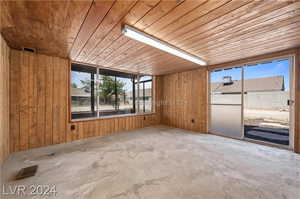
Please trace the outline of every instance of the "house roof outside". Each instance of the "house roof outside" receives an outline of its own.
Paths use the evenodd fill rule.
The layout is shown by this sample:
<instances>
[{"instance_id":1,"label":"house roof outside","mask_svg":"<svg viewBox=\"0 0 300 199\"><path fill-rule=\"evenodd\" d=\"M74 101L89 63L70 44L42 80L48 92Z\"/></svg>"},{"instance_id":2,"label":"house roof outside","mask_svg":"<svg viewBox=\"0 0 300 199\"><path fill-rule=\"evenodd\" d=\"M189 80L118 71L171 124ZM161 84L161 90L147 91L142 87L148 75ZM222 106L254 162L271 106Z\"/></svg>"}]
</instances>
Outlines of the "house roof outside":
<instances>
[{"instance_id":1,"label":"house roof outside","mask_svg":"<svg viewBox=\"0 0 300 199\"><path fill-rule=\"evenodd\" d=\"M282 76L276 76L272 77L262 78L257 78L244 80L244 92L250 92L269 91L284 91L285 87L284 86L284 77ZM240 80L234 80L230 83L224 84L224 82L221 82L211 83L211 91L215 93L236 93L241 92L242 85L242 81Z\"/></svg>"},{"instance_id":2,"label":"house roof outside","mask_svg":"<svg viewBox=\"0 0 300 199\"><path fill-rule=\"evenodd\" d=\"M88 92L83 88L71 88L71 96L74 97L89 97L92 95Z\"/></svg>"},{"instance_id":3,"label":"house roof outside","mask_svg":"<svg viewBox=\"0 0 300 199\"><path fill-rule=\"evenodd\" d=\"M91 93L86 91L84 88L71 88L71 96L74 97L90 97L91 95ZM148 97L146 96L151 96L152 94L152 89L150 88L145 88L145 96ZM132 91L128 91L127 93L126 91L126 97L132 97ZM142 90L141 91L142 93Z\"/></svg>"},{"instance_id":4,"label":"house roof outside","mask_svg":"<svg viewBox=\"0 0 300 199\"><path fill-rule=\"evenodd\" d=\"M152 94L152 89L150 88L145 88L145 97L150 97ZM128 91L127 93L126 91L126 96L128 97L132 97L132 91ZM141 95L143 91L141 90L143 89L140 89ZM135 94L136 96L137 94L137 90Z\"/></svg>"}]
</instances>

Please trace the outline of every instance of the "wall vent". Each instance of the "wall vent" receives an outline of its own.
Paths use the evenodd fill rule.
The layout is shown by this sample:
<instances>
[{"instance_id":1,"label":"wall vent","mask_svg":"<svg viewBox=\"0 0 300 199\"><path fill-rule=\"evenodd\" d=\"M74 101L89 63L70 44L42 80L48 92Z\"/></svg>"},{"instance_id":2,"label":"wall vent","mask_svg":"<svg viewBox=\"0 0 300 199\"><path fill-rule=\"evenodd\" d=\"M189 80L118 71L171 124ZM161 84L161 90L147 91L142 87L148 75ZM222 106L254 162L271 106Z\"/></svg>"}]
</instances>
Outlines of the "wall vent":
<instances>
[{"instance_id":1,"label":"wall vent","mask_svg":"<svg viewBox=\"0 0 300 199\"><path fill-rule=\"evenodd\" d=\"M224 87L225 85L229 85L233 84L233 81L231 76L224 76L223 79L223 83Z\"/></svg>"},{"instance_id":2,"label":"wall vent","mask_svg":"<svg viewBox=\"0 0 300 199\"><path fill-rule=\"evenodd\" d=\"M36 49L33 48L23 47L23 51L31 52L32 53L36 53Z\"/></svg>"},{"instance_id":3,"label":"wall vent","mask_svg":"<svg viewBox=\"0 0 300 199\"><path fill-rule=\"evenodd\" d=\"M15 178L15 180L19 180L30 177L35 176L36 173L38 169L38 165L32 165L34 166L25 167L27 168L22 168L17 174Z\"/></svg>"}]
</instances>

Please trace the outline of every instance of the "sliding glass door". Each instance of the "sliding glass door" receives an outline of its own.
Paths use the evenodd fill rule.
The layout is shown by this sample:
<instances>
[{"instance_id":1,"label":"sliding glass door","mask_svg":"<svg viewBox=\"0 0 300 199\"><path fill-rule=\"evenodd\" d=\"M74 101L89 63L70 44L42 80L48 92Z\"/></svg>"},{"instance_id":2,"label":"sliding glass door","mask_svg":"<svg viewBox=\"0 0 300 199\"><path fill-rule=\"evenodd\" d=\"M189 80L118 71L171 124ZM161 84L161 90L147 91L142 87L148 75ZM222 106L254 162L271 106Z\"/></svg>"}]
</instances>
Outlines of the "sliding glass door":
<instances>
[{"instance_id":1,"label":"sliding glass door","mask_svg":"<svg viewBox=\"0 0 300 199\"><path fill-rule=\"evenodd\" d=\"M284 58L282 59L277 59L266 62L262 62L247 64L240 67L234 67L218 70L210 71L210 103L209 107L210 111L210 133L219 134L224 136L248 139L280 145L293 148L293 127L292 123L294 118L294 95L292 91L294 90L293 80L293 58Z\"/></svg>"},{"instance_id":2,"label":"sliding glass door","mask_svg":"<svg viewBox=\"0 0 300 199\"><path fill-rule=\"evenodd\" d=\"M281 59L262 63L248 64L244 66L244 135L246 139L250 139L282 145L289 146L290 142L290 111L293 105L293 101L291 97L290 86L290 59Z\"/></svg>"},{"instance_id":3,"label":"sliding glass door","mask_svg":"<svg viewBox=\"0 0 300 199\"><path fill-rule=\"evenodd\" d=\"M210 132L230 137L236 137L240 138L243 136L242 131L242 93L242 67L235 67L222 70L212 71L210 74Z\"/></svg>"}]
</instances>

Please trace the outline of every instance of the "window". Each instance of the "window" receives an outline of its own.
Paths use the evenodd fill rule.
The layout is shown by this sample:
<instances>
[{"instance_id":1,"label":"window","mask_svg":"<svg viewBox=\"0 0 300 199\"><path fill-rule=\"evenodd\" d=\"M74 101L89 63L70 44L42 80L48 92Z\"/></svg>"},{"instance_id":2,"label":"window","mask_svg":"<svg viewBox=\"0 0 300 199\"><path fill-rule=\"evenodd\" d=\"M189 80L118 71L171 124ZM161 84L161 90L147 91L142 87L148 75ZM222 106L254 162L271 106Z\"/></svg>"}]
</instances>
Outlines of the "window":
<instances>
[{"instance_id":1,"label":"window","mask_svg":"<svg viewBox=\"0 0 300 199\"><path fill-rule=\"evenodd\" d=\"M95 117L135 113L152 113L152 76L139 76L132 74L92 67L72 63L71 82L71 93L72 103L71 105L72 119Z\"/></svg>"},{"instance_id":2,"label":"window","mask_svg":"<svg viewBox=\"0 0 300 199\"><path fill-rule=\"evenodd\" d=\"M130 96L132 96L136 93L133 93L134 89L134 84L133 86L134 78L128 79L130 78L118 77L116 78L118 89L117 104L119 110L124 113L131 113L135 112L135 108L132 99L130 102Z\"/></svg>"},{"instance_id":3,"label":"window","mask_svg":"<svg viewBox=\"0 0 300 199\"><path fill-rule=\"evenodd\" d=\"M100 77L98 93L99 91L99 101L98 108L100 116L115 115L124 114L135 113L135 109L133 97L130 101L130 97L134 96L134 90L133 83L136 77L135 75L128 74L116 72L111 71L109 74L107 70L100 70Z\"/></svg>"},{"instance_id":4,"label":"window","mask_svg":"<svg viewBox=\"0 0 300 199\"><path fill-rule=\"evenodd\" d=\"M92 117L96 116L95 107L95 88L94 90L95 84L96 68L92 67L83 67L80 65L72 65L71 80L72 78L71 87L71 95L72 107L71 105L72 117L73 119L83 117Z\"/></svg>"},{"instance_id":5,"label":"window","mask_svg":"<svg viewBox=\"0 0 300 199\"><path fill-rule=\"evenodd\" d=\"M139 79L139 112L143 113L147 113L152 112L152 76L141 76Z\"/></svg>"}]
</instances>

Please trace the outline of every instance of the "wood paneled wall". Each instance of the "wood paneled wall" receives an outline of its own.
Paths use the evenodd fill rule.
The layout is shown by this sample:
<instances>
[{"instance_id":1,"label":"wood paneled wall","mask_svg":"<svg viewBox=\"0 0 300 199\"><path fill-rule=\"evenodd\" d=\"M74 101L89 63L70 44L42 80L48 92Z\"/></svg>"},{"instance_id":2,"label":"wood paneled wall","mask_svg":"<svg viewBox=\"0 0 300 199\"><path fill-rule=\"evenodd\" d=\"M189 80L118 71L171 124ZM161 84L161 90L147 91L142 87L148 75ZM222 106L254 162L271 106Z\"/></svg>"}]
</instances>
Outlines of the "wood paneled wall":
<instances>
[{"instance_id":1,"label":"wood paneled wall","mask_svg":"<svg viewBox=\"0 0 300 199\"><path fill-rule=\"evenodd\" d=\"M205 133L207 132L207 73L206 68L177 73L162 76L162 87L163 91L162 110L162 123L168 125L179 128Z\"/></svg>"},{"instance_id":2,"label":"wood paneled wall","mask_svg":"<svg viewBox=\"0 0 300 199\"><path fill-rule=\"evenodd\" d=\"M9 48L4 40L0 34L0 164L8 157L9 153L9 58L10 48Z\"/></svg>"},{"instance_id":3,"label":"wood paneled wall","mask_svg":"<svg viewBox=\"0 0 300 199\"><path fill-rule=\"evenodd\" d=\"M15 50L11 50L10 85L10 151L13 152L44 146L68 142L94 136L101 136L161 123L175 127L199 132L203 133L207 133L208 118L207 103L207 68L202 68L195 70L170 74L156 77L154 82L155 86L155 100L156 114L145 115L136 115L77 122L69 122L69 109L68 91L69 81L68 77L70 64L68 60L56 57L29 53ZM296 119L295 146L295 151L300 152L300 137L298 132L300 128L300 119L298 115ZM296 107L296 116L300 111L299 101L300 97L300 78L296 76L297 80ZM284 53L298 52L296 69L300 69L300 49L296 50L288 51ZM251 59L252 60L272 57L272 54ZM216 66L212 66L212 68L225 67L231 63L227 63ZM75 125L75 131L70 130L70 125ZM243 63L242 59L232 63ZM283 53L277 53L273 55L279 55Z\"/></svg>"},{"instance_id":4,"label":"wood paneled wall","mask_svg":"<svg viewBox=\"0 0 300 199\"><path fill-rule=\"evenodd\" d=\"M138 115L114 118L99 119L95 120L76 122L69 122L69 93L68 95L70 65L69 60L56 57L30 53L16 50L12 50L11 55L10 82L11 86L10 99L10 151L13 152L50 145L68 142L89 137L107 135L126 130L130 130L160 123L160 113L159 104L156 105L157 113L148 115ZM154 99L158 99L161 92L158 89ZM75 130L70 130L70 125L75 125ZM155 84L159 83L160 79L156 77Z\"/></svg>"},{"instance_id":5,"label":"wood paneled wall","mask_svg":"<svg viewBox=\"0 0 300 199\"><path fill-rule=\"evenodd\" d=\"M296 100L295 107L295 114L296 118L295 119L296 124L295 127L295 152L300 153L300 116L300 47L298 50L297 48L296 56L295 65L296 63L295 72L296 76L295 77L296 83L296 87L295 102Z\"/></svg>"}]
</instances>

